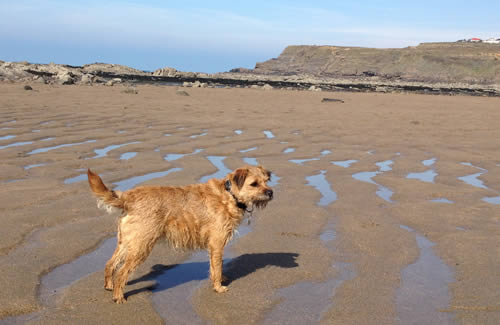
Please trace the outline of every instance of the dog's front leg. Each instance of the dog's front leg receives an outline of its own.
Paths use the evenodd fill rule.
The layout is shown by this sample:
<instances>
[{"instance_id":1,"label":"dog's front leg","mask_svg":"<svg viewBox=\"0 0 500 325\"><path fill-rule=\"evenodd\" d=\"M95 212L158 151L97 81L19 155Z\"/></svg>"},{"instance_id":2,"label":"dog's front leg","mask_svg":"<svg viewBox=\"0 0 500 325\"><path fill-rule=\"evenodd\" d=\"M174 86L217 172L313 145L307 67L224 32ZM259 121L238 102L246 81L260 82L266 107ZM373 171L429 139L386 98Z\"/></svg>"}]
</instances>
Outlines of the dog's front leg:
<instances>
[{"instance_id":1,"label":"dog's front leg","mask_svg":"<svg viewBox=\"0 0 500 325\"><path fill-rule=\"evenodd\" d=\"M224 245L212 245L209 249L210 263L210 277L213 287L216 292L221 293L228 291L227 287L221 285L222 277L222 258L224 249Z\"/></svg>"}]
</instances>

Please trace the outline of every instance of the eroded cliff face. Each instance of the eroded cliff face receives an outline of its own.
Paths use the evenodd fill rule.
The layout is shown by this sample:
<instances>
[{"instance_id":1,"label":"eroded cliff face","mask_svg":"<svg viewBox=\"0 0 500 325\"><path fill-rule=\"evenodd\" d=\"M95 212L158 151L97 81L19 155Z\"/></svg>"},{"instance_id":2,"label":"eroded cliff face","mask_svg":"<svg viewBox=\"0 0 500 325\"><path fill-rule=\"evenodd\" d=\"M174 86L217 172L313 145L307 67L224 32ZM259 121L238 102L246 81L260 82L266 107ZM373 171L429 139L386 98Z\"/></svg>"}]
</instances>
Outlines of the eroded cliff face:
<instances>
[{"instance_id":1,"label":"eroded cliff face","mask_svg":"<svg viewBox=\"0 0 500 325\"><path fill-rule=\"evenodd\" d=\"M277 58L256 64L251 73L285 75L305 74L321 77L350 77L357 78L362 77L405 80L410 81L485 84L500 84L500 45L494 44L445 43L425 43L418 46L399 49L382 49L351 47L321 46L288 46Z\"/></svg>"}]
</instances>

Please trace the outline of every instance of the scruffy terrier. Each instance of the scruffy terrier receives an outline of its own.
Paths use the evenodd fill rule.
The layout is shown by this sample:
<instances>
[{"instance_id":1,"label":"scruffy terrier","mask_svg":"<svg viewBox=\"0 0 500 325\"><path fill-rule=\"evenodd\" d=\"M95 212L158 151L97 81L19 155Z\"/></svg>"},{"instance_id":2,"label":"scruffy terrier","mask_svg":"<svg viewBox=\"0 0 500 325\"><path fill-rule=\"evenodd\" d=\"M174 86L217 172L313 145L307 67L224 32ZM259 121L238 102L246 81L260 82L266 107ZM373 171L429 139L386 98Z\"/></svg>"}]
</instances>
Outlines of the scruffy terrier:
<instances>
[{"instance_id":1,"label":"scruffy terrier","mask_svg":"<svg viewBox=\"0 0 500 325\"><path fill-rule=\"evenodd\" d=\"M238 226L245 217L245 213L255 207L263 209L273 197L273 190L266 184L270 179L271 173L262 167L246 166L235 170L223 179L211 179L207 183L184 186L140 186L124 192L109 190L98 175L88 169L88 179L91 190L98 200L98 206L108 208L117 208L123 211L118 224L118 243L115 251L105 268L105 289L113 291L113 300L118 304L126 301L123 291L129 276L148 256L158 240L164 238L173 248L194 249L208 249L210 263L210 277L214 291L221 293L229 290L220 283L226 279L222 274L222 258L225 245L229 242Z\"/></svg>"}]
</instances>

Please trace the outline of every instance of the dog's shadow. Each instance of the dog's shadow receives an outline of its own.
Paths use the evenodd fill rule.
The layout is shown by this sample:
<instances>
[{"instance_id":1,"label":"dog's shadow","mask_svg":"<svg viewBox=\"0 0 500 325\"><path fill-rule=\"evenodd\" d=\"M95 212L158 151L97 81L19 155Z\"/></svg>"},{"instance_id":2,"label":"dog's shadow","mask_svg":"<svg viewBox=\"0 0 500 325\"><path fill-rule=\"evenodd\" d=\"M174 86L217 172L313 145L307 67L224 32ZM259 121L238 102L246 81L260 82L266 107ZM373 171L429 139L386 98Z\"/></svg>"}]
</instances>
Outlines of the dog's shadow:
<instances>
[{"instance_id":1,"label":"dog's shadow","mask_svg":"<svg viewBox=\"0 0 500 325\"><path fill-rule=\"evenodd\" d=\"M128 282L128 286L146 281L155 281L155 285L132 290L126 293L127 297L131 296L144 291L150 291L157 292L170 289L194 281L198 281L208 279L209 269L209 261L191 262L166 266L161 264L154 265L149 273ZM232 259L224 260L224 274L228 279L223 285L227 285L260 269L269 266L276 266L282 268L291 268L299 266L295 259L300 255L296 253L253 253L251 254L244 254Z\"/></svg>"}]
</instances>

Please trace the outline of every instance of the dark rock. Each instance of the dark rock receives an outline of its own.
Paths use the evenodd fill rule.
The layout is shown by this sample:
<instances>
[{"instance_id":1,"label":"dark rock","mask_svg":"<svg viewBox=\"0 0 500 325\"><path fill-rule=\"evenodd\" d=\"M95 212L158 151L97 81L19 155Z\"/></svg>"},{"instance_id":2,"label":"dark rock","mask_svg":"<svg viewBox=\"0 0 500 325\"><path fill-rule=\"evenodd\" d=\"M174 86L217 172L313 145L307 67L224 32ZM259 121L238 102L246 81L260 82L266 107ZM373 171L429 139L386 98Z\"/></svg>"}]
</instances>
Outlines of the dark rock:
<instances>
[{"instance_id":1,"label":"dark rock","mask_svg":"<svg viewBox=\"0 0 500 325\"><path fill-rule=\"evenodd\" d=\"M337 102L344 103L344 101L340 99L328 98L324 98L320 101L323 102Z\"/></svg>"}]
</instances>

